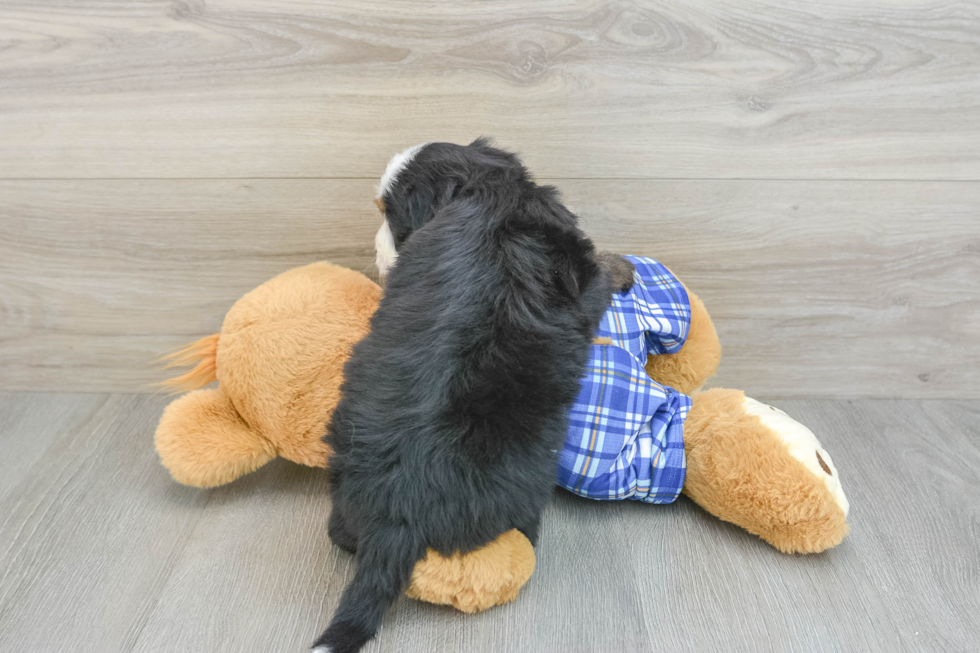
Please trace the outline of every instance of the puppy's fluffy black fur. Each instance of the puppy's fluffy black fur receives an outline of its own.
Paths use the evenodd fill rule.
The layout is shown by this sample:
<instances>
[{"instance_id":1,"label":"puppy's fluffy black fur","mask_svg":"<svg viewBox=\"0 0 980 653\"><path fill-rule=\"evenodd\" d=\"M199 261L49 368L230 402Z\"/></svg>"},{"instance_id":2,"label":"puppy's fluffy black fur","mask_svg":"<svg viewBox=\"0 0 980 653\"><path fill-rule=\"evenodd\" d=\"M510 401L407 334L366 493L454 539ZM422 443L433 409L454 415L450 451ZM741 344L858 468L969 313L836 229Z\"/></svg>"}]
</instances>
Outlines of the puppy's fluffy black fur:
<instances>
[{"instance_id":1,"label":"puppy's fluffy black fur","mask_svg":"<svg viewBox=\"0 0 980 653\"><path fill-rule=\"evenodd\" d=\"M542 510L553 492L558 450L567 432L567 411L576 395L593 334L613 292L632 284L632 266L620 257L600 257L552 188L536 185L516 156L494 148L482 140L467 146L438 143L425 145L404 168L382 198L398 254L368 336L356 346L346 366L341 398L325 437L334 452L329 461L333 507L328 530L333 543L357 554L357 570L328 629L315 643L335 653L356 652L375 634L385 611L406 587L414 566L430 547L446 555L482 546L511 528L518 528L535 544Z\"/></svg>"}]
</instances>

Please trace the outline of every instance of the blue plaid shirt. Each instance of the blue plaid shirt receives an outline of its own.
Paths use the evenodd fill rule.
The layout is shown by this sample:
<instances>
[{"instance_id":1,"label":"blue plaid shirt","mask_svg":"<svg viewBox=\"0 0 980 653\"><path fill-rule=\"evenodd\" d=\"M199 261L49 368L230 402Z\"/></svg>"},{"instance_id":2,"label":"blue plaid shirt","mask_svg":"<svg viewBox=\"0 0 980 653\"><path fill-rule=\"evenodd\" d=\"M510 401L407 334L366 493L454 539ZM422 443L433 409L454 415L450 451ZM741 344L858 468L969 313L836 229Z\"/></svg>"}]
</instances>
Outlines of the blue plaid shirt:
<instances>
[{"instance_id":1,"label":"blue plaid shirt","mask_svg":"<svg viewBox=\"0 0 980 653\"><path fill-rule=\"evenodd\" d=\"M652 259L629 256L636 268L636 281L630 292L614 294L612 304L601 321L596 337L611 338L612 345L593 345L578 397L570 412L570 427L559 461L558 484L571 492L587 498L608 500L633 499L651 503L669 503L675 500L683 487L686 469L683 438L683 423L692 403L689 397L653 381L644 369L648 354L665 354L678 352L686 340L690 323L690 303L684 287L665 267Z\"/></svg>"}]
</instances>

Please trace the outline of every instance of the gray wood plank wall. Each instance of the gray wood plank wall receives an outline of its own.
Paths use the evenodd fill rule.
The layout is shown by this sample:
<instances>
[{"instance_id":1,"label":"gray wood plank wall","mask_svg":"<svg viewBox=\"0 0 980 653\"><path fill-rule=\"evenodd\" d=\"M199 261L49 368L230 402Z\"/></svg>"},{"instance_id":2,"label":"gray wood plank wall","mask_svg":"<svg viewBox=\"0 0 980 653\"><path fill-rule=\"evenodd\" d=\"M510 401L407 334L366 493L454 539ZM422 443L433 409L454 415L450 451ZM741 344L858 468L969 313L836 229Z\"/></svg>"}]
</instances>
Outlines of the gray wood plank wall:
<instances>
[{"instance_id":1,"label":"gray wood plank wall","mask_svg":"<svg viewBox=\"0 0 980 653\"><path fill-rule=\"evenodd\" d=\"M716 319L726 352L716 383L768 396L980 397L980 94L980 10L975 3L859 2L828 5L799 2L723 3L581 2L388 3L243 0L143 4L12 0L0 7L0 376L0 390L143 391L162 376L152 367L155 354L219 328L224 312L240 294L287 268L323 258L368 271L378 216L371 203L373 184L391 154L408 145L431 139L465 141L485 132L522 153L535 174L560 187L601 246L661 258L704 298Z\"/></svg>"}]
</instances>

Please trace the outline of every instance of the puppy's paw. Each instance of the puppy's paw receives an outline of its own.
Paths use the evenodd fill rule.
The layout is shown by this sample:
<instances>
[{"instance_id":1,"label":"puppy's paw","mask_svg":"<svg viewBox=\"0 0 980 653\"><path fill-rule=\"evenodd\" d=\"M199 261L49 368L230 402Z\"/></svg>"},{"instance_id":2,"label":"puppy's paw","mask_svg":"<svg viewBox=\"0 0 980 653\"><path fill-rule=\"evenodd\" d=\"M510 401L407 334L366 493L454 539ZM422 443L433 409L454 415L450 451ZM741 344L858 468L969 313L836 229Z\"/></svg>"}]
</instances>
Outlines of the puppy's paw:
<instances>
[{"instance_id":1,"label":"puppy's paw","mask_svg":"<svg viewBox=\"0 0 980 653\"><path fill-rule=\"evenodd\" d=\"M628 260L622 256L616 254L605 252L597 254L597 261L599 265L608 271L612 280L614 290L618 292L625 292L631 289L634 283L635 266Z\"/></svg>"}]
</instances>

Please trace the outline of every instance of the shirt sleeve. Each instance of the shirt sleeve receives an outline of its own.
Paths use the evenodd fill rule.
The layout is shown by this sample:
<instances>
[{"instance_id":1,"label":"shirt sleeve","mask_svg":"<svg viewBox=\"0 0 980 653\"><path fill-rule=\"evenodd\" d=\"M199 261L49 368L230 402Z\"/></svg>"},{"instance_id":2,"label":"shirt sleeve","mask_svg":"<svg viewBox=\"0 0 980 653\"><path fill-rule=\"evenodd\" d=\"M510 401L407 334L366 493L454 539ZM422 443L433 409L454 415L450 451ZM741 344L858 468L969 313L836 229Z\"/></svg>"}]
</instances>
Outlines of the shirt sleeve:
<instances>
[{"instance_id":1,"label":"shirt sleeve","mask_svg":"<svg viewBox=\"0 0 980 653\"><path fill-rule=\"evenodd\" d=\"M675 500L683 487L686 471L683 437L683 424L691 404L690 397L651 380L638 360L626 350L615 345L593 345L578 397L570 413L568 435L559 457L558 484L568 490L586 498L606 500L632 499L652 503L669 503Z\"/></svg>"},{"instance_id":2,"label":"shirt sleeve","mask_svg":"<svg viewBox=\"0 0 980 653\"><path fill-rule=\"evenodd\" d=\"M601 320L597 335L610 338L614 344L626 350L639 360L645 361L648 354L665 354L678 352L685 343L689 329L691 313L689 298L685 288L663 265L653 259L644 257L626 256L636 267L634 286L627 292L614 294L611 305Z\"/></svg>"}]
</instances>

